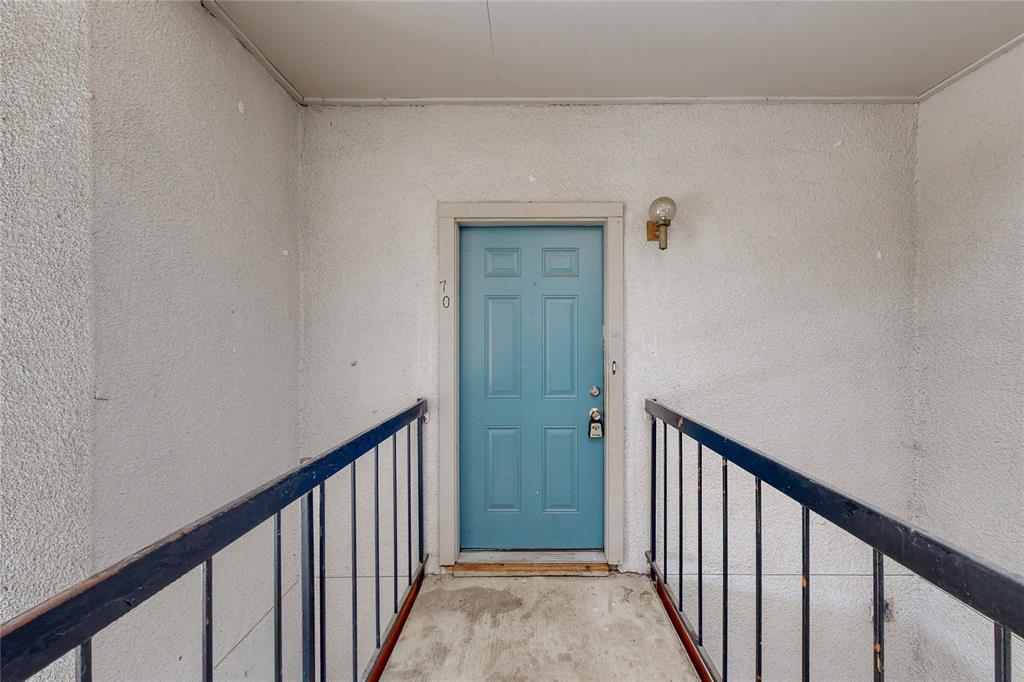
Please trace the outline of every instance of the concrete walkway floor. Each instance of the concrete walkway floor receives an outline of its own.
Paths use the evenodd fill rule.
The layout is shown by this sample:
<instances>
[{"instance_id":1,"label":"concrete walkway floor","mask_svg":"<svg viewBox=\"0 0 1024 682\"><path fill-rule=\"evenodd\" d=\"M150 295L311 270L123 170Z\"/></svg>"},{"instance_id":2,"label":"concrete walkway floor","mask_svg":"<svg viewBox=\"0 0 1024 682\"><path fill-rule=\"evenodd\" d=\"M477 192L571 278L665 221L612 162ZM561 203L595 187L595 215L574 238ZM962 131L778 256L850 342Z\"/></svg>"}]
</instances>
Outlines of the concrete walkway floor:
<instances>
[{"instance_id":1,"label":"concrete walkway floor","mask_svg":"<svg viewBox=\"0 0 1024 682\"><path fill-rule=\"evenodd\" d=\"M427 577L382 678L389 681L434 680L439 682L545 680L699 680L649 580L642 576L613 574L605 577Z\"/></svg>"}]
</instances>

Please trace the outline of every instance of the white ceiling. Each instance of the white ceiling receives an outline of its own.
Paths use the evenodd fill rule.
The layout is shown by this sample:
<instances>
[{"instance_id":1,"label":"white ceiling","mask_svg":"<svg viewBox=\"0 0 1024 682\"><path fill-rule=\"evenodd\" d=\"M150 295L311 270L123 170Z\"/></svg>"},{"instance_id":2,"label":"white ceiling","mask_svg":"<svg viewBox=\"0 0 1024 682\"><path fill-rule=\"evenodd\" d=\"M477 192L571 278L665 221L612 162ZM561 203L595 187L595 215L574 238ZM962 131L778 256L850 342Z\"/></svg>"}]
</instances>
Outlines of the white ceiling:
<instances>
[{"instance_id":1,"label":"white ceiling","mask_svg":"<svg viewBox=\"0 0 1024 682\"><path fill-rule=\"evenodd\" d=\"M778 2L516 1L296 1L208 0L205 4L226 23L298 98L307 102L372 103L388 100L612 101L759 98L865 99L883 101L912 101L1024 34L1024 2Z\"/></svg>"}]
</instances>

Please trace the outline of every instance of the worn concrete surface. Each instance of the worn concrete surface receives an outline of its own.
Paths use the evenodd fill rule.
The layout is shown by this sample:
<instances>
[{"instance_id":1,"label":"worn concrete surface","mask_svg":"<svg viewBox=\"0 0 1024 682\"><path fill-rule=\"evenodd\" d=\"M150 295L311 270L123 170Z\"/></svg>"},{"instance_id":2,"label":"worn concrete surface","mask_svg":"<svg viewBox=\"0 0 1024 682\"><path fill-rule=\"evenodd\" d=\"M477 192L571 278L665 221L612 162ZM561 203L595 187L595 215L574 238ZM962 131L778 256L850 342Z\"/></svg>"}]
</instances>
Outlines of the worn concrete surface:
<instances>
[{"instance_id":1,"label":"worn concrete surface","mask_svg":"<svg viewBox=\"0 0 1024 682\"><path fill-rule=\"evenodd\" d=\"M383 676L385 680L566 680L694 680L698 679L649 581L639 575L617 575L596 578L552 577L511 578L503 577L475 578L428 576Z\"/></svg>"}]
</instances>

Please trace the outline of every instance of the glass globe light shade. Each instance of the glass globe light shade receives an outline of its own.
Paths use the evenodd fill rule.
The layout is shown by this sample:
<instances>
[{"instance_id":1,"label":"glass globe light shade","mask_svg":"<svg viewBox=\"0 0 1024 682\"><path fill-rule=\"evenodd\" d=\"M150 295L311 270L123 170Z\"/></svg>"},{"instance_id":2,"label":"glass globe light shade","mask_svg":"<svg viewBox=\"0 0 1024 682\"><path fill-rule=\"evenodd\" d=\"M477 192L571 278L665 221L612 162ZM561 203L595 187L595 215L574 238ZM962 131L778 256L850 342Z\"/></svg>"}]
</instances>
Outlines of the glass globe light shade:
<instances>
[{"instance_id":1,"label":"glass globe light shade","mask_svg":"<svg viewBox=\"0 0 1024 682\"><path fill-rule=\"evenodd\" d=\"M677 210L677 205L671 198L663 196L654 200L649 207L649 216L652 221L668 223L675 218Z\"/></svg>"}]
</instances>

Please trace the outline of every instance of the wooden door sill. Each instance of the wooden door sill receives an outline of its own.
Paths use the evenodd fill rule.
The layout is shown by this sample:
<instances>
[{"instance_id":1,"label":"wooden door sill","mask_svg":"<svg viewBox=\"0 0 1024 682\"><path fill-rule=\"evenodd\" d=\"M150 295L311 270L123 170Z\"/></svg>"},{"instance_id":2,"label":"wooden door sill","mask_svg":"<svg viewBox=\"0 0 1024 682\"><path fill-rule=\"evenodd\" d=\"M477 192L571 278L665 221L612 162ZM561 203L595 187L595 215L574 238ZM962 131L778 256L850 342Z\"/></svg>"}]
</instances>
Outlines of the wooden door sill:
<instances>
[{"instance_id":1,"label":"wooden door sill","mask_svg":"<svg viewBox=\"0 0 1024 682\"><path fill-rule=\"evenodd\" d=\"M460 577L477 577L496 576L515 577L542 576L603 576L609 574L610 568L602 551L461 551L455 565L449 568L453 576Z\"/></svg>"}]
</instances>

